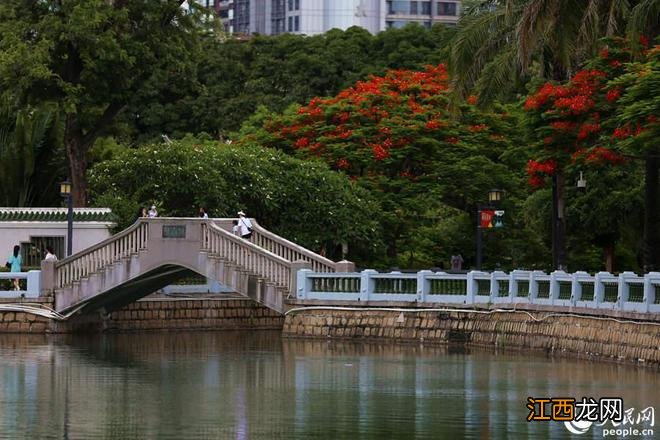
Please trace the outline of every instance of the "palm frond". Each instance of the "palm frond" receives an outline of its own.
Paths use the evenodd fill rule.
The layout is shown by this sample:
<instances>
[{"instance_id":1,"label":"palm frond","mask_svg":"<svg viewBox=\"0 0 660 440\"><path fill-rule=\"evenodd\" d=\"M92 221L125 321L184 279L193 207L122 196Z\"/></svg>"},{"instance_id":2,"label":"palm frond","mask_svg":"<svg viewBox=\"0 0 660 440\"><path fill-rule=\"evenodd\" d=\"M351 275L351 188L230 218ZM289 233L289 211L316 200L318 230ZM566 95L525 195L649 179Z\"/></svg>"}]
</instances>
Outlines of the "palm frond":
<instances>
[{"instance_id":1,"label":"palm frond","mask_svg":"<svg viewBox=\"0 0 660 440\"><path fill-rule=\"evenodd\" d=\"M658 30L660 27L660 0L643 0L631 10L627 25L626 32L630 40L635 42L639 40L640 35L645 35L650 37L651 42L658 34Z\"/></svg>"},{"instance_id":2,"label":"palm frond","mask_svg":"<svg viewBox=\"0 0 660 440\"><path fill-rule=\"evenodd\" d=\"M493 58L485 67L475 86L475 92L479 98L479 104L483 106L488 103L492 102L496 99L506 95L508 91L512 90L514 76L519 76L516 67L517 52L514 47L510 47Z\"/></svg>"}]
</instances>

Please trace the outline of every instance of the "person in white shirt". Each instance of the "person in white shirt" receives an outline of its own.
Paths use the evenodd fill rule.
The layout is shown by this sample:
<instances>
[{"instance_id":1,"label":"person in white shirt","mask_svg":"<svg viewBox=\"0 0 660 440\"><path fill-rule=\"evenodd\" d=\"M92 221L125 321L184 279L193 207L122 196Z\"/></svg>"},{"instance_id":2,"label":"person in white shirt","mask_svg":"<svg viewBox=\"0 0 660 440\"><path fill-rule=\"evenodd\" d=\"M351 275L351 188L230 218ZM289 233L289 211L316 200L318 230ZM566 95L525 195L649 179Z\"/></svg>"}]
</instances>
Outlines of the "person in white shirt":
<instances>
[{"instance_id":1,"label":"person in white shirt","mask_svg":"<svg viewBox=\"0 0 660 440\"><path fill-rule=\"evenodd\" d=\"M199 210L199 217L203 219L207 219L209 218L207 213L205 209L206 208L200 207Z\"/></svg>"},{"instance_id":2,"label":"person in white shirt","mask_svg":"<svg viewBox=\"0 0 660 440\"><path fill-rule=\"evenodd\" d=\"M45 260L49 261L50 260L57 261L58 259L54 252L53 248L50 246L46 246L46 251L47 251L46 255L44 259Z\"/></svg>"},{"instance_id":3,"label":"person in white shirt","mask_svg":"<svg viewBox=\"0 0 660 440\"><path fill-rule=\"evenodd\" d=\"M240 236L240 229L238 220L233 220L232 223L232 233L235 235Z\"/></svg>"},{"instance_id":4,"label":"person in white shirt","mask_svg":"<svg viewBox=\"0 0 660 440\"><path fill-rule=\"evenodd\" d=\"M152 205L150 210L148 212L148 216L149 218L153 218L158 217L158 213L155 205Z\"/></svg>"},{"instance_id":5,"label":"person in white shirt","mask_svg":"<svg viewBox=\"0 0 660 440\"><path fill-rule=\"evenodd\" d=\"M248 239L252 236L252 224L249 218L246 217L244 211L239 211L238 214L239 215L238 224L241 238Z\"/></svg>"}]
</instances>

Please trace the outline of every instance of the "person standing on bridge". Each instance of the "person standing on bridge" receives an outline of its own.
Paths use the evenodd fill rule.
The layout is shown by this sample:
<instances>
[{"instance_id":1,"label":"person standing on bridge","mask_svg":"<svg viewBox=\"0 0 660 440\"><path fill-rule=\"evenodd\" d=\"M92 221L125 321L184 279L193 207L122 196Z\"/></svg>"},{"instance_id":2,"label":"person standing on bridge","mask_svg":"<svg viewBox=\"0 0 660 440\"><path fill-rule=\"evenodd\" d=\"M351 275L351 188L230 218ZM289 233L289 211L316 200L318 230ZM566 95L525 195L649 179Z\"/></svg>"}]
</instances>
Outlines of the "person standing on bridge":
<instances>
[{"instance_id":1,"label":"person standing on bridge","mask_svg":"<svg viewBox=\"0 0 660 440\"><path fill-rule=\"evenodd\" d=\"M52 247L53 246L46 246L46 254L44 260L48 261L53 260L53 261L57 261L58 259Z\"/></svg>"},{"instance_id":2,"label":"person standing on bridge","mask_svg":"<svg viewBox=\"0 0 660 440\"><path fill-rule=\"evenodd\" d=\"M13 249L13 254L9 258L7 262L7 267L9 267L11 272L16 273L21 271L22 259L20 253L20 245L15 245ZM18 291L20 288L19 279L17 278L13 280L14 290Z\"/></svg>"},{"instance_id":3,"label":"person standing on bridge","mask_svg":"<svg viewBox=\"0 0 660 440\"><path fill-rule=\"evenodd\" d=\"M199 217L203 219L207 219L209 218L208 214L205 209L204 207L200 207L199 210Z\"/></svg>"},{"instance_id":4,"label":"person standing on bridge","mask_svg":"<svg viewBox=\"0 0 660 440\"><path fill-rule=\"evenodd\" d=\"M158 212L155 205L152 205L150 210L148 212L148 216L149 218L153 218L158 217Z\"/></svg>"},{"instance_id":5,"label":"person standing on bridge","mask_svg":"<svg viewBox=\"0 0 660 440\"><path fill-rule=\"evenodd\" d=\"M252 235L253 228L250 219L246 217L244 211L238 211L239 219L239 223L240 237L246 239L250 239Z\"/></svg>"}]
</instances>

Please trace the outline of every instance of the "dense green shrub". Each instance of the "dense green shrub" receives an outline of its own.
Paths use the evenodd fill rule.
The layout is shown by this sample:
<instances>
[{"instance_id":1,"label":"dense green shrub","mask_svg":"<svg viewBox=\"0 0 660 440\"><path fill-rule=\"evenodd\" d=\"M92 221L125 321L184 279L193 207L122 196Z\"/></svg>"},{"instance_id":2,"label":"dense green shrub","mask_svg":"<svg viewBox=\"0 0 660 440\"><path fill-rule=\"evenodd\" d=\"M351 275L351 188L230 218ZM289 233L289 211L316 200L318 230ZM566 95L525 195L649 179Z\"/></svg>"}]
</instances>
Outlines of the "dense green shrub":
<instances>
[{"instance_id":1,"label":"dense green shrub","mask_svg":"<svg viewBox=\"0 0 660 440\"><path fill-rule=\"evenodd\" d=\"M198 206L205 206L213 217L235 217L238 210L243 209L268 229L315 251L326 250L328 257L341 258L341 243L349 243L349 255L357 261L371 260L381 247L380 219L382 215L381 209L367 191L357 186L343 175L332 171L320 161L302 161L275 150L246 145L240 147L209 141L188 139L167 144L149 145L117 153L112 159L95 164L89 175L94 204L111 207L120 218L120 226L125 227L135 220L140 206L156 205L161 216L196 216Z\"/></svg>"}]
</instances>

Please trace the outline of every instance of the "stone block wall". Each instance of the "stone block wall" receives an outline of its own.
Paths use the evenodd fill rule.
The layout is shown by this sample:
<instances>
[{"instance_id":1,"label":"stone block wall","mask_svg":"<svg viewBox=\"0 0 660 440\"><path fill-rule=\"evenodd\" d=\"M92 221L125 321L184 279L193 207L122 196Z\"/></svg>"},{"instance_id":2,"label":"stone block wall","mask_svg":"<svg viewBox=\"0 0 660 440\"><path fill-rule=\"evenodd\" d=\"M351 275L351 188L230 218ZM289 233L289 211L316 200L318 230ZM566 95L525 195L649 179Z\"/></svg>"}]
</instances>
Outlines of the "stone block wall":
<instances>
[{"instance_id":1,"label":"stone block wall","mask_svg":"<svg viewBox=\"0 0 660 440\"><path fill-rule=\"evenodd\" d=\"M21 312L0 312L0 333L45 333L50 330L51 321L50 319L29 313Z\"/></svg>"},{"instance_id":2,"label":"stone block wall","mask_svg":"<svg viewBox=\"0 0 660 440\"><path fill-rule=\"evenodd\" d=\"M118 311L112 312L108 318L103 322L103 329L112 331L170 329L281 329L284 319L282 315L249 299L238 298L230 299L157 299L153 298L135 302Z\"/></svg>"},{"instance_id":3,"label":"stone block wall","mask_svg":"<svg viewBox=\"0 0 660 440\"><path fill-rule=\"evenodd\" d=\"M583 357L597 358L660 366L660 326L655 323L630 323L590 316L574 316L522 311L485 313L471 312L405 312L365 309L358 310L344 310L314 309L295 311L286 316L282 334L287 336L321 338L376 338L429 343L458 343L492 347L537 349Z\"/></svg>"},{"instance_id":4,"label":"stone block wall","mask_svg":"<svg viewBox=\"0 0 660 440\"><path fill-rule=\"evenodd\" d=\"M66 321L58 321L25 312L0 311L0 333L90 333L108 331L161 330L178 329L210 330L219 329L282 329L284 317L280 314L257 303L250 299L244 298L203 297L186 299L162 297L148 297L102 317L100 313L75 316ZM43 305L53 308L52 300L39 302Z\"/></svg>"}]
</instances>

